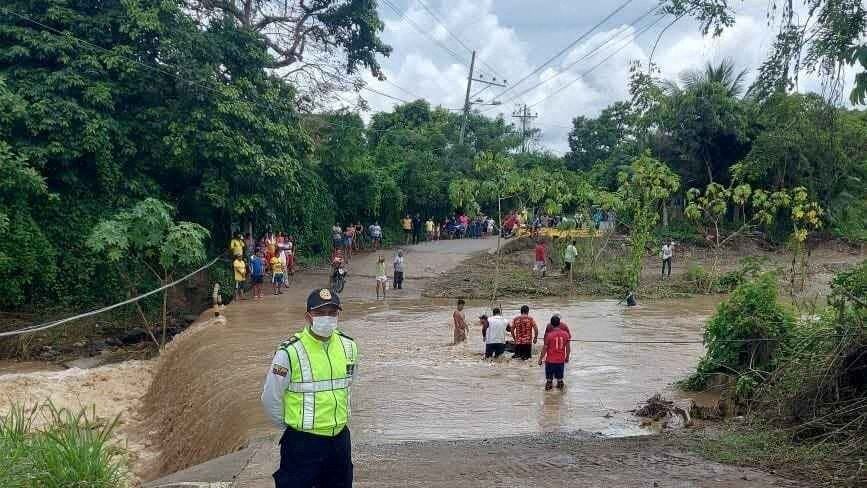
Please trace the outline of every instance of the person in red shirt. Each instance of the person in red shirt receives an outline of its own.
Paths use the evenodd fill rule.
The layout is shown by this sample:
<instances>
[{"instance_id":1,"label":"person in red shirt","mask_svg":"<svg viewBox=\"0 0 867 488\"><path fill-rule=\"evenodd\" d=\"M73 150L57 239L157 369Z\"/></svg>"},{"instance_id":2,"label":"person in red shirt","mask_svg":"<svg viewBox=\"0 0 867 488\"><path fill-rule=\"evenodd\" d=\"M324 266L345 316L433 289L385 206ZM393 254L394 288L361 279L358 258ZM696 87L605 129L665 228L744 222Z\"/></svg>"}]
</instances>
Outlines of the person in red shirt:
<instances>
[{"instance_id":1,"label":"person in red shirt","mask_svg":"<svg viewBox=\"0 0 867 488\"><path fill-rule=\"evenodd\" d=\"M559 312L553 314L554 317L558 318L559 322L559 328L563 330L568 334L571 340L571 332L569 328L567 323L563 321L561 316ZM549 322L546 326L546 328L544 333L545 337L553 328L551 323Z\"/></svg>"},{"instance_id":2,"label":"person in red shirt","mask_svg":"<svg viewBox=\"0 0 867 488\"><path fill-rule=\"evenodd\" d=\"M534 250L535 256L535 264L534 269L537 273L541 273L541 276L544 277L546 270L546 250L543 242L540 240L538 240Z\"/></svg>"},{"instance_id":3,"label":"person in red shirt","mask_svg":"<svg viewBox=\"0 0 867 488\"><path fill-rule=\"evenodd\" d=\"M513 318L507 330L510 332L514 340L515 348L513 358L525 360L530 359L532 352L532 344L537 342L538 334L538 328L536 322L529 314L529 307L525 305L520 308L520 315Z\"/></svg>"},{"instance_id":4,"label":"person in red shirt","mask_svg":"<svg viewBox=\"0 0 867 488\"><path fill-rule=\"evenodd\" d=\"M570 353L570 336L560 325L560 319L557 315L551 318L551 330L544 338L544 344L539 361L539 366L545 361L545 374L546 378L545 391L553 389L553 379L557 378L557 388L561 390L565 387L563 380L565 365L569 361Z\"/></svg>"}]
</instances>

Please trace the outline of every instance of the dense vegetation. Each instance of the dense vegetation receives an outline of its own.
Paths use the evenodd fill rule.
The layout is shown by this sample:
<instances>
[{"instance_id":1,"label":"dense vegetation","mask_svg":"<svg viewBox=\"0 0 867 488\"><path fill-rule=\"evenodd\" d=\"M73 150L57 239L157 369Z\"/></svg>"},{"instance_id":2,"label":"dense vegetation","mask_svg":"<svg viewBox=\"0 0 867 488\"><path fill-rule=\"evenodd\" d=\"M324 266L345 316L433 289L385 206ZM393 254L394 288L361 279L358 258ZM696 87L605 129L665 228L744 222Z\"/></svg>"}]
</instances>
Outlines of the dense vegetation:
<instances>
[{"instance_id":1,"label":"dense vegetation","mask_svg":"<svg viewBox=\"0 0 867 488\"><path fill-rule=\"evenodd\" d=\"M56 408L50 404L28 409L20 405L13 405L8 413L0 417L0 447L4 455L0 458L0 486L7 488L66 488L72 486L100 488L114 488L127 486L129 481L126 469L124 451L114 444L112 437L117 422L98 419L93 411L83 410L76 412Z\"/></svg>"},{"instance_id":2,"label":"dense vegetation","mask_svg":"<svg viewBox=\"0 0 867 488\"><path fill-rule=\"evenodd\" d=\"M867 260L850 270L837 274L832 282L828 306L814 315L797 318L778 299L775 279L769 272L744 281L718 309L707 325L705 336L707 352L698 365L697 371L682 384L691 389L714 388L731 404L730 412L749 412L750 430L725 437L718 449L723 452L743 449L743 443L753 444L755 452L738 454L733 460L783 466L787 463L805 463L802 469L814 476L826 469L820 477L834 480L842 486L861 486L867 479L856 461L864 457L867 413L867 331L865 327L867 280Z\"/></svg>"},{"instance_id":3,"label":"dense vegetation","mask_svg":"<svg viewBox=\"0 0 867 488\"><path fill-rule=\"evenodd\" d=\"M140 266L136 258L109 259L86 241L97 225L151 197L173 208L176 220L198 224L209 232L207 256L221 254L233 229L286 230L297 238L304 256L326 252L331 224L379 220L388 230L404 212L443 217L455 210L494 212L501 196L506 209L525 207L554 214L587 211L594 205L617 208L627 229L680 224L688 190L716 184L728 190L746 184L769 193L803 187L824 212L831 231L854 240L866 237L867 114L836 107L818 95L777 93L764 97L746 96L741 77L729 63L686 74L681 81L661 80L635 65L631 81L632 99L614 104L595 118L576 116L569 138L570 151L562 157L540 151L520 152L521 136L502 119L470 114L465 144L457 144L461 115L419 100L374 115L367 126L355 112L307 114L317 88L272 69L294 65L296 53L263 34L261 21L269 19L265 7L254 2L249 17L208 9L210 2L135 0L13 0L4 3L0 24L0 226L0 308L42 310L46 304L76 311L128 295L129 287L117 265ZM365 68L381 76L376 56L391 52L378 37L382 27L372 2L333 1L307 18L322 48L330 52L330 70L339 65L348 78ZM659 161L679 182L645 208L620 198L636 160ZM752 228L780 241L788 239L796 222L782 210L777 217ZM719 219L722 233L730 232L753 209L745 203L728 206ZM142 267L140 290L164 282Z\"/></svg>"}]
</instances>

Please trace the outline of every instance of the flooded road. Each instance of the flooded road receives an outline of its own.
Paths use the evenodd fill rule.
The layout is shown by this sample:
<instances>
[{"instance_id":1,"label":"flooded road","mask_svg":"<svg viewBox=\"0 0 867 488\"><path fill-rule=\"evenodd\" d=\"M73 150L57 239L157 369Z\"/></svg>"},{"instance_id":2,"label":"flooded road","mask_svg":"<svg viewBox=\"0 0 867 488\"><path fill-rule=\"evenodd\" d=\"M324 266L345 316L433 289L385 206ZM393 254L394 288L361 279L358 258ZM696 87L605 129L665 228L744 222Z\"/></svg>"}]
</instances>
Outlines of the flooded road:
<instances>
[{"instance_id":1,"label":"flooded road","mask_svg":"<svg viewBox=\"0 0 867 488\"><path fill-rule=\"evenodd\" d=\"M387 302L371 300L366 278L349 279L339 328L357 340L360 350L360 365L353 388L352 416L353 442L371 444L410 440L477 439L519 434L583 430L611 435L631 435L643 433L627 411L693 369L703 349L700 344L676 345L573 342L572 362L566 368L566 392L543 392L543 369L536 364L540 345L533 346L535 359L525 363L507 358L494 362L482 361L483 344L476 316L491 311L480 303L469 303L466 312L471 328L468 342L451 347L453 303L446 300L418 298L417 290L404 290L402 296L392 292ZM251 439L276 435L278 429L267 422L259 403L262 382L277 343L303 326L303 305L307 292L326 278L313 276L308 283L298 284L285 295L234 304L226 309L227 324L204 329L176 345L161 365L159 376L145 399L151 417L147 423L158 427L148 434L162 447L163 455L149 470L150 477L169 473L235 450ZM542 329L554 311L560 312L576 339L624 341L700 340L704 319L712 312L716 299L698 298L689 300L649 302L630 310L612 300L531 301L531 312ZM504 301L501 305L507 318L516 314L524 301ZM362 274L364 262L356 262L356 274Z\"/></svg>"},{"instance_id":2,"label":"flooded road","mask_svg":"<svg viewBox=\"0 0 867 488\"><path fill-rule=\"evenodd\" d=\"M365 442L475 438L543 432L582 430L612 435L639 434L638 422L626 412L693 369L702 351L701 344L657 344L573 343L572 359L566 370L566 392L544 392L543 369L533 360L525 362L508 358L489 363L480 359L484 348L479 326L473 327L467 344L450 346L452 307L444 303L416 302L376 305L364 310L348 309L344 328L358 340L364 358L353 396L353 423L355 439ZM701 336L703 322L712 310L716 301L697 299L685 306L683 302L654 302L629 310L611 300L529 303L541 329L553 313L560 312L576 339L622 341L696 340ZM501 303L506 317L517 314L522 302ZM466 315L474 318L491 310L471 302ZM540 344L532 351L537 359Z\"/></svg>"}]
</instances>

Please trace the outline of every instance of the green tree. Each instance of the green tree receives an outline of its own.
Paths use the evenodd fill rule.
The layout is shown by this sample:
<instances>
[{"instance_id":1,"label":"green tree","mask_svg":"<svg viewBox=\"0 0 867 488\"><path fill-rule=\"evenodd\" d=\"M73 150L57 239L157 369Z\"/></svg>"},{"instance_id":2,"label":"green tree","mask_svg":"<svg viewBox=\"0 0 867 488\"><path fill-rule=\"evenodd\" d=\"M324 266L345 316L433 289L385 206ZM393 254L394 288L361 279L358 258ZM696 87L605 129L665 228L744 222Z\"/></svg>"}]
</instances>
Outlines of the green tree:
<instances>
[{"instance_id":1,"label":"green tree","mask_svg":"<svg viewBox=\"0 0 867 488\"><path fill-rule=\"evenodd\" d=\"M744 82L747 74L747 70L736 71L736 67L734 61L730 59L725 59L717 64L713 64L708 62L702 70L688 70L681 75L681 82L686 90L697 89L704 85L711 83L717 84L723 87L727 96L734 98L739 97L743 94L745 87Z\"/></svg>"},{"instance_id":2,"label":"green tree","mask_svg":"<svg viewBox=\"0 0 867 488\"><path fill-rule=\"evenodd\" d=\"M802 70L818 73L832 80L839 80L845 66L854 66L857 71L855 85L850 95L852 103L863 104L867 98L867 45L864 41L867 30L867 8L862 0L804 0L800 3L789 0L772 0L768 5L768 18L777 22L777 34L770 54L761 67L751 90L760 98L766 98L774 94L792 89L795 85ZM665 12L677 16L689 15L699 20L703 34L710 32L716 37L735 24L736 19L729 0L665 0L662 5ZM798 3L802 5L807 15L800 14L801 7Z\"/></svg>"},{"instance_id":3,"label":"green tree","mask_svg":"<svg viewBox=\"0 0 867 488\"><path fill-rule=\"evenodd\" d=\"M27 162L24 157L13 152L7 143L0 139L0 190L0 232L5 237L0 244L0 306L11 308L23 304L28 296L33 297L31 288L37 278L52 281L58 271L54 263L55 253L54 247L46 246L49 238L38 224L32 210L38 204L48 201L52 196L48 192L43 178ZM0 84L0 98L4 97Z\"/></svg>"},{"instance_id":4,"label":"green tree","mask_svg":"<svg viewBox=\"0 0 867 488\"><path fill-rule=\"evenodd\" d=\"M630 171L621 173L619 177L620 183L616 196L617 205L631 221L630 230L631 247L627 282L631 290L636 290L640 279L643 259L654 228L659 220L662 206L679 187L681 179L667 166L646 153L631 164Z\"/></svg>"},{"instance_id":5,"label":"green tree","mask_svg":"<svg viewBox=\"0 0 867 488\"><path fill-rule=\"evenodd\" d=\"M206 258L204 241L209 237L209 232L198 224L174 220L175 211L170 205L149 197L129 209L118 212L111 218L97 224L87 239L87 246L91 251L105 256L109 262L113 263L126 281L130 297L136 296L142 291L141 284L132 273L136 266L143 266L162 287L174 280L177 272L186 267L202 263ZM143 324L159 347L164 347L166 338L168 289L162 292L161 317L161 339L157 341L144 309L136 302Z\"/></svg>"},{"instance_id":6,"label":"green tree","mask_svg":"<svg viewBox=\"0 0 867 488\"><path fill-rule=\"evenodd\" d=\"M295 2L272 0L183 0L186 6L197 15L205 29L213 23L229 21L240 31L252 33L262 38L272 58L266 67L277 70L289 81L300 88L305 95L297 101L307 109L318 108L333 90L353 89L358 81L358 71L365 69L378 79L385 79L377 57L390 55L392 49L379 38L385 25L379 17L376 0L319 0Z\"/></svg>"},{"instance_id":7,"label":"green tree","mask_svg":"<svg viewBox=\"0 0 867 488\"><path fill-rule=\"evenodd\" d=\"M672 82L665 82L663 95L654 113L653 124L656 128L655 137L651 142L657 154L663 155L686 183L703 186L713 182L727 183L730 166L743 158L749 148L748 106L736 96L738 80L729 78L716 79L732 68L728 66L715 67L711 66L701 73L685 73L683 89Z\"/></svg>"},{"instance_id":8,"label":"green tree","mask_svg":"<svg viewBox=\"0 0 867 488\"><path fill-rule=\"evenodd\" d=\"M251 222L286 227L312 198L315 185L300 186L302 166L309 162L311 144L294 109L295 89L264 71L272 59L262 38L254 32L240 30L232 22L214 22L202 31L174 2L52 0L45 2L14 0L2 6L28 17L0 14L0 75L5 81L0 93L0 140L43 178L48 192L58 198L40 199L31 203L32 229L51 229L50 239L31 233L45 261L54 262L61 276L88 276L88 280L34 280L33 298L80 308L113 300L126 285L85 248L83 238L96 223L144 198L155 197L174 204L181 218L201 224L212 231L216 242L225 242L233 223ZM29 273L50 273L53 267L46 262ZM52 257L62 249L62 260Z\"/></svg>"},{"instance_id":9,"label":"green tree","mask_svg":"<svg viewBox=\"0 0 867 488\"><path fill-rule=\"evenodd\" d=\"M597 162L609 160L621 145L628 144L628 140L632 135L633 116L630 104L622 102L617 102L603 110L597 118L591 119L580 115L572 120L573 127L568 136L570 151L565 157L569 168L586 171L591 169Z\"/></svg>"},{"instance_id":10,"label":"green tree","mask_svg":"<svg viewBox=\"0 0 867 488\"><path fill-rule=\"evenodd\" d=\"M761 128L754 140L750 151L738 167L741 178L760 187L773 189L800 186L806 187L810 195L829 211L832 218L864 196L864 162L867 158L867 121L859 113L839 110L817 95L779 94L770 98L757 113L757 123Z\"/></svg>"},{"instance_id":11,"label":"green tree","mask_svg":"<svg viewBox=\"0 0 867 488\"><path fill-rule=\"evenodd\" d=\"M784 190L771 193L760 189L754 189L748 184L740 184L736 186L724 187L717 183L710 183L703 191L692 187L686 194L687 205L684 211L686 218L701 224L713 250L713 259L709 278L706 283L708 293L715 285L720 274L719 264L721 251L725 245L734 239L773 222L779 209L788 207L791 202L791 195ZM723 236L723 224L728 214L740 215L740 219L736 219L734 230Z\"/></svg>"}]
</instances>

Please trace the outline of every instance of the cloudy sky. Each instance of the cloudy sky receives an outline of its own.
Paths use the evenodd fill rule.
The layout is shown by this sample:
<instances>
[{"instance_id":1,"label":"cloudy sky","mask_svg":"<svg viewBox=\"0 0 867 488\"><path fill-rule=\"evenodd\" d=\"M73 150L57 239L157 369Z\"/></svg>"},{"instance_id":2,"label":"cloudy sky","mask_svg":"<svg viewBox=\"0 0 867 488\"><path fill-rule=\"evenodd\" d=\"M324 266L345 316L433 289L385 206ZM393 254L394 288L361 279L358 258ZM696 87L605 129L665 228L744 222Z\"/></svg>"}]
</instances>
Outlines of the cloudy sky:
<instances>
[{"instance_id":1,"label":"cloudy sky","mask_svg":"<svg viewBox=\"0 0 867 488\"><path fill-rule=\"evenodd\" d=\"M382 62L388 81L368 80L370 88L408 100L424 98L434 105L452 108L462 107L470 56L468 48L477 50L475 76L506 78L510 90L497 97L505 89L491 87L478 96L488 101L496 97L503 105L476 107L492 116L500 114L509 119L518 104L527 103L538 116L533 123L542 130L542 145L560 154L567 149L566 138L573 117L577 115L594 116L609 104L628 97L627 81L630 61L638 60L646 64L654 44L662 30L672 22L672 17L643 16L657 4L657 0L634 0L568 51L519 84L515 84L584 34L623 4L626 0L379 0L379 12L385 23L384 40L393 47L393 54ZM776 28L767 26L766 0L746 0L738 7L736 25L718 38L702 38L697 23L689 19L682 19L664 31L653 57L665 77L674 78L683 71L727 58L732 58L740 69L750 69L750 81L772 42ZM390 110L397 101L365 91L364 95L373 111ZM801 82L800 90L814 89L819 86L816 80L808 77ZM474 84L473 94L485 86ZM526 93L521 93L541 82L545 82ZM848 73L849 87L854 75ZM406 15L399 15L392 6Z\"/></svg>"}]
</instances>

